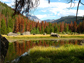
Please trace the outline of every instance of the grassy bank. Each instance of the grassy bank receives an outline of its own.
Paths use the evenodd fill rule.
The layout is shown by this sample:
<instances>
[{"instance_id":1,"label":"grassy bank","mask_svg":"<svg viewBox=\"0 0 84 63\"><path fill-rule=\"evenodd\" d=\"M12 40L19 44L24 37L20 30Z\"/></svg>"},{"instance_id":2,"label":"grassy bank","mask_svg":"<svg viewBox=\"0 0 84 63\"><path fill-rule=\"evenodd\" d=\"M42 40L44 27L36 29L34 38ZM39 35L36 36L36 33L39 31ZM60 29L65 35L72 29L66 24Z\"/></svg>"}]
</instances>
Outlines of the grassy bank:
<instances>
[{"instance_id":1,"label":"grassy bank","mask_svg":"<svg viewBox=\"0 0 84 63\"><path fill-rule=\"evenodd\" d=\"M39 34L35 34L37 35L24 35L12 36L2 35L8 39L24 39L37 38L56 38L58 37L54 37L50 36L50 34L45 35ZM84 34L74 35L69 35L59 34L60 38L84 38Z\"/></svg>"},{"instance_id":2,"label":"grassy bank","mask_svg":"<svg viewBox=\"0 0 84 63\"><path fill-rule=\"evenodd\" d=\"M58 48L52 47L40 47L42 46L38 47L35 47L31 49L29 55L21 58L19 62L20 63L84 63L84 47L83 46L79 46L75 45L77 46L71 45L66 45Z\"/></svg>"}]
</instances>

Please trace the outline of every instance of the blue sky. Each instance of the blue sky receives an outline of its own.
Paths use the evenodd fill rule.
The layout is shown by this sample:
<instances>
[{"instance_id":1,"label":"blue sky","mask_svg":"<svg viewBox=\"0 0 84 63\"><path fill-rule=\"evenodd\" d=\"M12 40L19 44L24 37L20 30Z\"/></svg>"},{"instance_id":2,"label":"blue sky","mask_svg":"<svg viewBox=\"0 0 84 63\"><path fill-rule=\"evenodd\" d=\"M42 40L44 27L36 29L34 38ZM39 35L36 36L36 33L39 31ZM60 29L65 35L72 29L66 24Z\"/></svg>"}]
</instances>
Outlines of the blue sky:
<instances>
[{"instance_id":1,"label":"blue sky","mask_svg":"<svg viewBox=\"0 0 84 63\"><path fill-rule=\"evenodd\" d=\"M51 0L51 2L52 3L48 4L48 0L40 0L40 2L39 6L35 9L31 10L30 14L31 13L33 15L37 16L40 20L53 19L58 19L65 16L74 15L75 17L76 13L77 5L78 0L75 0L75 5L73 2L71 9L70 8L70 3L69 5L67 0ZM78 15L79 16L83 16L84 14L84 6L80 4ZM0 1L5 3L9 5L9 6L13 5L15 0L0 0ZM84 3L84 0L81 1ZM74 7L73 8L73 6L74 6Z\"/></svg>"}]
</instances>

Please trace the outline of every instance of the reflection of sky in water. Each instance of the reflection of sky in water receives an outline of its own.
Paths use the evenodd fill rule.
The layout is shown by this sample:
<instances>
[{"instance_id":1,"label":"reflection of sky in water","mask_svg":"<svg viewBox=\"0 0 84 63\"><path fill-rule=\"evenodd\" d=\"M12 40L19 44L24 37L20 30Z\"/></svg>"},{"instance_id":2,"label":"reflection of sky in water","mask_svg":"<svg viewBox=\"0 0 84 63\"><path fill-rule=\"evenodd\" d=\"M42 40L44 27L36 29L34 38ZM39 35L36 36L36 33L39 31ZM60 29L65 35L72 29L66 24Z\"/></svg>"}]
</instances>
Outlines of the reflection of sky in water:
<instances>
[{"instance_id":1,"label":"reflection of sky in water","mask_svg":"<svg viewBox=\"0 0 84 63\"><path fill-rule=\"evenodd\" d=\"M55 47L59 47L63 45L67 44L80 45L82 40L33 40L27 41L23 40L21 41L15 41L9 44L8 52L5 60L6 61L12 60L18 57L19 55L20 57L23 53L28 52L28 50L36 46L40 46L49 47L47 46Z\"/></svg>"}]
</instances>

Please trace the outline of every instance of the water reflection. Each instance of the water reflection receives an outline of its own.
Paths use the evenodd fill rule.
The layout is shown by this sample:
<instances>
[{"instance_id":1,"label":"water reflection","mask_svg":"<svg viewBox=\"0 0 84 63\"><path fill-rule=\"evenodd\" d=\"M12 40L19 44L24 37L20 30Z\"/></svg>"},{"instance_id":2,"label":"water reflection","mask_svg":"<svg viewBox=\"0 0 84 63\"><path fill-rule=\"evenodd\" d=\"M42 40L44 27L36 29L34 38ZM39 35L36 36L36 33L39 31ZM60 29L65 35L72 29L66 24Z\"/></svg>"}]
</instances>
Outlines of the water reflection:
<instances>
[{"instance_id":1,"label":"water reflection","mask_svg":"<svg viewBox=\"0 0 84 63\"><path fill-rule=\"evenodd\" d=\"M15 58L16 58L26 52L31 48L37 46L43 46L47 47L48 46L52 46L59 47L65 44L69 44L80 45L82 40L34 40L26 41L22 40L24 41L16 41L12 43L9 44L9 47L8 52L6 57L5 62L8 61L10 61L14 59Z\"/></svg>"}]
</instances>

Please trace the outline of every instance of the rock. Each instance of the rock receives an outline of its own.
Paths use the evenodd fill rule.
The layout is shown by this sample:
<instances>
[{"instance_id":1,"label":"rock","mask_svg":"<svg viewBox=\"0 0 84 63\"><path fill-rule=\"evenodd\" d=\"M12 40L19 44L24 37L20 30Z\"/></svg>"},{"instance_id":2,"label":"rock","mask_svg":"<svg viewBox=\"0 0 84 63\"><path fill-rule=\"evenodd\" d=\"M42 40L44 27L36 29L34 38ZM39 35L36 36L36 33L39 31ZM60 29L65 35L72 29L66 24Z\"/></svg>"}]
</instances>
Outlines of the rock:
<instances>
[{"instance_id":1,"label":"rock","mask_svg":"<svg viewBox=\"0 0 84 63\"><path fill-rule=\"evenodd\" d=\"M4 37L3 38L0 34L0 63L4 63L4 62L8 48L9 44L8 40Z\"/></svg>"},{"instance_id":2,"label":"rock","mask_svg":"<svg viewBox=\"0 0 84 63\"><path fill-rule=\"evenodd\" d=\"M59 37L57 38L61 37L56 33L53 33L52 31L51 36L55 37Z\"/></svg>"},{"instance_id":3,"label":"rock","mask_svg":"<svg viewBox=\"0 0 84 63\"><path fill-rule=\"evenodd\" d=\"M46 35L46 33L43 33L43 35Z\"/></svg>"},{"instance_id":4,"label":"rock","mask_svg":"<svg viewBox=\"0 0 84 63\"><path fill-rule=\"evenodd\" d=\"M20 35L30 35L30 32L28 31L24 32Z\"/></svg>"},{"instance_id":5,"label":"rock","mask_svg":"<svg viewBox=\"0 0 84 63\"><path fill-rule=\"evenodd\" d=\"M16 36L20 34L10 32L6 35L9 36Z\"/></svg>"},{"instance_id":6,"label":"rock","mask_svg":"<svg viewBox=\"0 0 84 63\"><path fill-rule=\"evenodd\" d=\"M34 32L33 35L36 35Z\"/></svg>"},{"instance_id":7,"label":"rock","mask_svg":"<svg viewBox=\"0 0 84 63\"><path fill-rule=\"evenodd\" d=\"M82 43L84 43L84 39L83 38Z\"/></svg>"}]
</instances>

